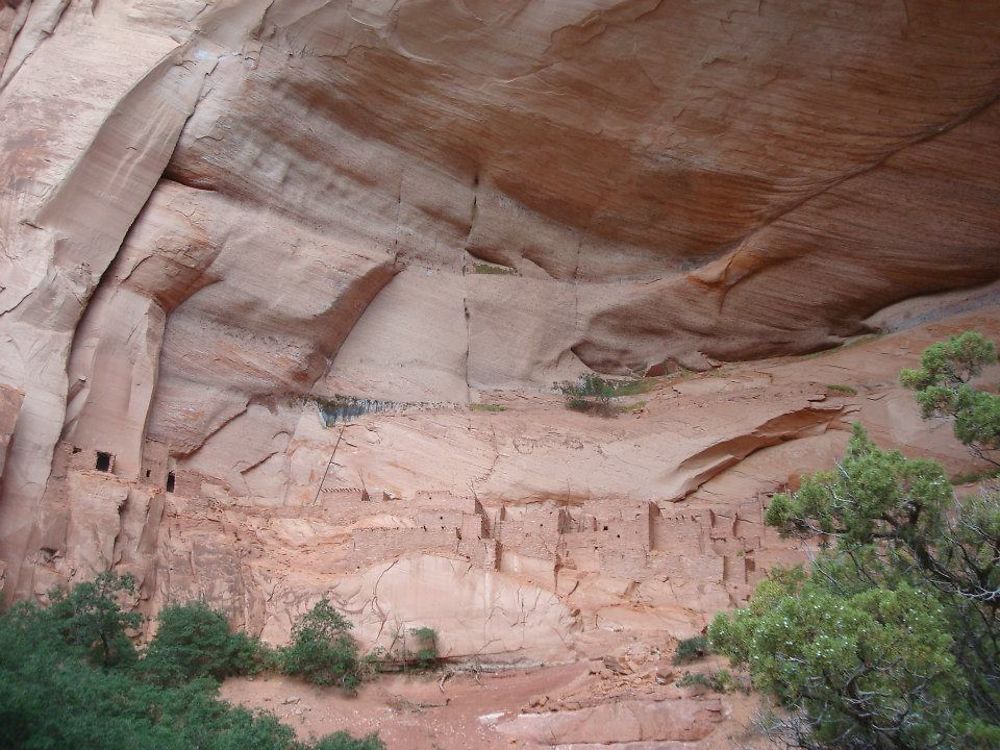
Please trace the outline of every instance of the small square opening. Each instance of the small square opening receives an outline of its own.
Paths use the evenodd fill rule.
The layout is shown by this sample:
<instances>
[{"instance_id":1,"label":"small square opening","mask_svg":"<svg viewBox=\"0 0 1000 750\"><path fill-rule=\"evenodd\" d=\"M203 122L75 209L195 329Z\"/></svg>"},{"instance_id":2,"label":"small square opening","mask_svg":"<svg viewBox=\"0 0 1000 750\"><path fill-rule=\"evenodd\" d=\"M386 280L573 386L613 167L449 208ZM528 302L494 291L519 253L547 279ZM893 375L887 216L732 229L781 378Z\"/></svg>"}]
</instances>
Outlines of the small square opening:
<instances>
[{"instance_id":1,"label":"small square opening","mask_svg":"<svg viewBox=\"0 0 1000 750\"><path fill-rule=\"evenodd\" d=\"M97 471L108 472L111 470L111 454L107 452L97 451L96 456L96 462L95 467Z\"/></svg>"},{"instance_id":2,"label":"small square opening","mask_svg":"<svg viewBox=\"0 0 1000 750\"><path fill-rule=\"evenodd\" d=\"M166 483L166 491L172 493L175 491L175 486L176 482L175 473L171 471L172 472L168 472Z\"/></svg>"}]
</instances>

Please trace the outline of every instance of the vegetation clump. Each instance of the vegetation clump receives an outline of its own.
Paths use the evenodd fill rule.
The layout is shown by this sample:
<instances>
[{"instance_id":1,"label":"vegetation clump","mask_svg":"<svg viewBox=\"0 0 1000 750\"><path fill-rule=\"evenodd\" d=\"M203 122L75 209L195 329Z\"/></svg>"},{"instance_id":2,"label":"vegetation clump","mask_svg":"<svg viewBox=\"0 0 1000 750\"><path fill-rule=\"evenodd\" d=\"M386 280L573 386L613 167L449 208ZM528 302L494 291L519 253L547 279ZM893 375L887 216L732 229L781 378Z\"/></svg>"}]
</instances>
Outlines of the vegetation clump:
<instances>
[{"instance_id":1,"label":"vegetation clump","mask_svg":"<svg viewBox=\"0 0 1000 750\"><path fill-rule=\"evenodd\" d=\"M231 633L226 617L201 601L167 606L160 612L158 626L142 660L142 670L149 679L163 685L180 685L197 678L205 677L220 680L230 676L254 673L264 667L269 653L263 644L241 632Z\"/></svg>"},{"instance_id":2,"label":"vegetation clump","mask_svg":"<svg viewBox=\"0 0 1000 750\"><path fill-rule=\"evenodd\" d=\"M960 485L974 483L991 479L1000 478L1000 468L990 468L986 469L959 473L952 476L950 481L954 485Z\"/></svg>"},{"instance_id":3,"label":"vegetation clump","mask_svg":"<svg viewBox=\"0 0 1000 750\"><path fill-rule=\"evenodd\" d=\"M703 658L710 653L710 648L707 636L700 635L694 637L680 640L673 658L673 663L676 665L689 663L697 660Z\"/></svg>"},{"instance_id":4,"label":"vegetation clump","mask_svg":"<svg viewBox=\"0 0 1000 750\"><path fill-rule=\"evenodd\" d=\"M439 661L438 636L434 629L427 627L420 627L411 630L411 634L416 641L417 649L413 661L418 669L432 669L436 667Z\"/></svg>"},{"instance_id":5,"label":"vegetation clump","mask_svg":"<svg viewBox=\"0 0 1000 750\"><path fill-rule=\"evenodd\" d=\"M726 693L738 688L738 682L728 670L718 670L710 673L686 672L677 682L678 687L688 687L699 686L718 693Z\"/></svg>"},{"instance_id":6,"label":"vegetation clump","mask_svg":"<svg viewBox=\"0 0 1000 750\"><path fill-rule=\"evenodd\" d=\"M298 676L313 684L324 686L338 685L351 693L361 684L362 670L358 646L350 633L353 626L343 615L332 607L328 599L322 598L292 626L292 642L278 651L277 660L283 673Z\"/></svg>"},{"instance_id":7,"label":"vegetation clump","mask_svg":"<svg viewBox=\"0 0 1000 750\"><path fill-rule=\"evenodd\" d=\"M854 387L842 384L828 384L826 387L828 392L836 395L845 396L856 396L858 392Z\"/></svg>"},{"instance_id":8,"label":"vegetation clump","mask_svg":"<svg viewBox=\"0 0 1000 750\"><path fill-rule=\"evenodd\" d=\"M122 600L135 595L134 579L103 572L95 581L51 594L48 606L20 602L0 615L0 747L21 750L68 748L81 750L385 750L376 734L358 740L340 731L314 743L299 743L293 730L270 715L231 706L218 698L218 677L254 668L250 654L256 647L252 639L223 631L224 617L201 604L168 606L151 646L143 656L132 646L127 631L141 624L141 616L122 607Z\"/></svg>"},{"instance_id":9,"label":"vegetation clump","mask_svg":"<svg viewBox=\"0 0 1000 750\"><path fill-rule=\"evenodd\" d=\"M498 275L518 275L518 271L514 268L497 264L487 263L475 263L473 266L473 274Z\"/></svg>"},{"instance_id":10,"label":"vegetation clump","mask_svg":"<svg viewBox=\"0 0 1000 750\"><path fill-rule=\"evenodd\" d=\"M473 403L468 407L473 411L491 413L498 413L506 411L506 407L501 404L491 403Z\"/></svg>"},{"instance_id":11,"label":"vegetation clump","mask_svg":"<svg viewBox=\"0 0 1000 750\"><path fill-rule=\"evenodd\" d=\"M578 380L555 383L554 387L566 397L566 408L573 410L608 417L617 415L622 409L611 403L612 399L644 393L648 388L648 381L637 378L611 380L605 379L595 373L585 373Z\"/></svg>"},{"instance_id":12,"label":"vegetation clump","mask_svg":"<svg viewBox=\"0 0 1000 750\"><path fill-rule=\"evenodd\" d=\"M372 672L389 672L428 671L437 668L441 662L437 630L429 627L406 628L400 624L393 640L388 648L378 647L366 656L365 663Z\"/></svg>"}]
</instances>

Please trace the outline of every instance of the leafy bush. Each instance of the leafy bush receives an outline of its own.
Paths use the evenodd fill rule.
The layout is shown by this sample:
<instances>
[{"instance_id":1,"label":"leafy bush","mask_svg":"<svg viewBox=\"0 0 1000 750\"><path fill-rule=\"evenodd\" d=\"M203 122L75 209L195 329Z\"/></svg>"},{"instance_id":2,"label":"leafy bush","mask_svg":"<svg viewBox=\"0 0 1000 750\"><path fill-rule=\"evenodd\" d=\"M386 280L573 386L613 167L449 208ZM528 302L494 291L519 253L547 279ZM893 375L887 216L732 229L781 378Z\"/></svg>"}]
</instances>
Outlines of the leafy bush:
<instances>
[{"instance_id":1,"label":"leafy bush","mask_svg":"<svg viewBox=\"0 0 1000 750\"><path fill-rule=\"evenodd\" d=\"M319 685L338 685L349 691L354 691L360 683L361 667L357 645L350 633L352 624L332 607L328 599L323 598L294 624L292 631L292 643L278 651L278 661L284 673L301 677L307 681Z\"/></svg>"},{"instance_id":2,"label":"leafy bush","mask_svg":"<svg viewBox=\"0 0 1000 750\"><path fill-rule=\"evenodd\" d=\"M813 562L811 571L777 571L759 587L746 608L716 617L708 630L712 647L749 669L754 685L776 696L788 713L770 727L792 746L816 750L828 748L981 749L1000 747L1000 493L991 492L957 501L943 469L932 461L907 459L896 452L881 452L857 424L846 455L835 471L813 474L794 495L775 495L768 509L765 522L786 534L825 535L827 547Z\"/></svg>"},{"instance_id":3,"label":"leafy bush","mask_svg":"<svg viewBox=\"0 0 1000 750\"><path fill-rule=\"evenodd\" d=\"M49 608L21 602L0 615L0 747L12 750L300 750L385 750L375 735L356 740L341 732L310 745L297 742L293 730L273 717L230 706L217 698L217 682L204 679L168 686L146 681L143 669L122 656L117 645L137 618L121 610L116 598L134 587L133 581L104 573L98 580L55 595ZM112 644L106 653L104 643Z\"/></svg>"},{"instance_id":4,"label":"leafy bush","mask_svg":"<svg viewBox=\"0 0 1000 750\"><path fill-rule=\"evenodd\" d=\"M160 614L158 627L142 661L142 669L150 678L162 684L182 684L198 677L209 677L220 680L228 676L251 673L259 670L264 657L265 646L243 633L231 633L224 614L209 608L203 601L166 606Z\"/></svg>"},{"instance_id":5,"label":"leafy bush","mask_svg":"<svg viewBox=\"0 0 1000 750\"><path fill-rule=\"evenodd\" d=\"M700 635L691 638L679 640L677 648L673 660L674 665L692 662L704 657L709 653L710 649L707 636Z\"/></svg>"}]
</instances>

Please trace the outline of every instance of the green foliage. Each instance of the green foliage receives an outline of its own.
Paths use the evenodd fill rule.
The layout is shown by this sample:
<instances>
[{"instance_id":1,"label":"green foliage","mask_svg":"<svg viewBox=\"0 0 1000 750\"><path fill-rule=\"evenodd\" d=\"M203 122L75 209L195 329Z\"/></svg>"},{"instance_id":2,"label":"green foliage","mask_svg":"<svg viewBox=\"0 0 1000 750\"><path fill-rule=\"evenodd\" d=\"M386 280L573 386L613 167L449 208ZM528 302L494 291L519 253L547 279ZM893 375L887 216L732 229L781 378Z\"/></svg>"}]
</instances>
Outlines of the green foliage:
<instances>
[{"instance_id":1,"label":"green foliage","mask_svg":"<svg viewBox=\"0 0 1000 750\"><path fill-rule=\"evenodd\" d=\"M469 408L473 411L493 413L497 413L505 411L506 407L500 404L488 403L472 403Z\"/></svg>"},{"instance_id":2,"label":"green foliage","mask_svg":"<svg viewBox=\"0 0 1000 750\"><path fill-rule=\"evenodd\" d=\"M639 379L607 380L594 373L585 373L575 382L554 383L554 387L566 397L566 407L572 410L604 416L614 416L619 413L619 409L611 405L611 399L643 393L649 388L647 380Z\"/></svg>"},{"instance_id":3,"label":"green foliage","mask_svg":"<svg viewBox=\"0 0 1000 750\"><path fill-rule=\"evenodd\" d=\"M385 746L376 734L371 734L361 739L355 739L345 732L337 732L320 740L313 746L312 750L385 750Z\"/></svg>"},{"instance_id":4,"label":"green foliage","mask_svg":"<svg viewBox=\"0 0 1000 750\"><path fill-rule=\"evenodd\" d=\"M201 602L167 606L160 614L158 627L142 661L142 670L153 680L161 684L182 684L198 677L208 677L221 680L228 676L258 672L264 656L264 645L243 633L231 633L224 615Z\"/></svg>"},{"instance_id":5,"label":"green foliage","mask_svg":"<svg viewBox=\"0 0 1000 750\"><path fill-rule=\"evenodd\" d=\"M1000 469L994 468L989 469L958 473L951 476L950 480L953 485L960 485L973 483L1000 477Z\"/></svg>"},{"instance_id":6,"label":"green foliage","mask_svg":"<svg viewBox=\"0 0 1000 750\"><path fill-rule=\"evenodd\" d=\"M920 368L901 371L900 380L903 385L914 390L924 418L949 417L954 418L954 430L956 438L971 449L975 455L999 466L1000 462L993 455L995 451L1000 451L1000 395L977 390L970 385L971 380L982 373L985 367L997 363L996 346L977 332L967 331L944 341L933 344L922 353Z\"/></svg>"},{"instance_id":7,"label":"green foliage","mask_svg":"<svg viewBox=\"0 0 1000 750\"><path fill-rule=\"evenodd\" d=\"M705 657L710 651L709 643L707 637L703 635L701 635L690 638L679 640L673 660L674 665L689 663Z\"/></svg>"},{"instance_id":8,"label":"green foliage","mask_svg":"<svg viewBox=\"0 0 1000 750\"><path fill-rule=\"evenodd\" d=\"M496 264L486 263L477 263L473 265L473 273L477 274L496 275L518 275L517 269Z\"/></svg>"},{"instance_id":9,"label":"green foliage","mask_svg":"<svg viewBox=\"0 0 1000 750\"><path fill-rule=\"evenodd\" d=\"M737 682L730 672L726 670L718 670L711 673L685 673L677 682L677 686L682 687L700 686L719 693L724 693L729 692L737 687Z\"/></svg>"},{"instance_id":10,"label":"green foliage","mask_svg":"<svg viewBox=\"0 0 1000 750\"><path fill-rule=\"evenodd\" d=\"M804 479L798 492L791 496L781 494L774 496L765 516L767 524L792 532L835 534L853 544L866 544L898 533L925 539L940 532L944 512L954 502L951 485L941 467L933 461L906 459L896 451L880 452L859 424L855 424L847 454L837 470L817 473Z\"/></svg>"},{"instance_id":11,"label":"green foliage","mask_svg":"<svg viewBox=\"0 0 1000 750\"><path fill-rule=\"evenodd\" d=\"M840 384L828 384L826 387L828 391L836 395L851 396L857 395L857 390L851 386Z\"/></svg>"},{"instance_id":12,"label":"green foliage","mask_svg":"<svg viewBox=\"0 0 1000 750\"><path fill-rule=\"evenodd\" d=\"M132 581L107 574L55 597L50 607L21 603L0 614L0 747L12 750L250 750L384 750L380 741L374 736L356 740L340 732L311 745L297 742L292 729L279 723L275 717L232 707L217 698L217 682L203 678L168 686L145 680L148 672L122 658L104 658L102 633L111 645L137 620L121 611L116 598L132 591Z\"/></svg>"},{"instance_id":13,"label":"green foliage","mask_svg":"<svg viewBox=\"0 0 1000 750\"><path fill-rule=\"evenodd\" d=\"M716 618L708 630L712 646L749 670L755 685L775 696L792 717L771 723L794 748L898 748L902 750L933 748L992 748L1000 743L1000 517L1000 495L994 492L956 502L948 479L937 464L879 450L857 425L846 455L835 470L807 477L798 493L774 496L765 521L787 534L824 534L825 547L807 576L802 570L777 572L758 588L747 607Z\"/></svg>"},{"instance_id":14,"label":"green foliage","mask_svg":"<svg viewBox=\"0 0 1000 750\"><path fill-rule=\"evenodd\" d=\"M358 647L350 633L352 624L332 607L328 599L322 597L313 608L299 619L293 626L291 643L278 651L278 661L283 673L299 676L309 682L319 685L337 685L352 693L361 682L361 668Z\"/></svg>"},{"instance_id":15,"label":"green foliage","mask_svg":"<svg viewBox=\"0 0 1000 750\"><path fill-rule=\"evenodd\" d=\"M381 672L389 672L417 670L433 670L440 664L441 658L439 653L438 634L433 628L427 627L412 628L408 630L401 623L389 648L377 647L362 659L362 672L366 675Z\"/></svg>"},{"instance_id":16,"label":"green foliage","mask_svg":"<svg viewBox=\"0 0 1000 750\"><path fill-rule=\"evenodd\" d=\"M439 660L438 639L437 633L434 629L427 627L421 627L410 630L412 635L416 641L417 649L414 660L417 667L421 669L431 669L437 666Z\"/></svg>"},{"instance_id":17,"label":"green foliage","mask_svg":"<svg viewBox=\"0 0 1000 750\"><path fill-rule=\"evenodd\" d=\"M900 380L904 386L919 391L935 386L951 387L967 383L982 372L985 367L997 363L997 353L995 345L980 334L973 331L967 331L941 342L934 343L921 354L921 368L903 370L900 374Z\"/></svg>"},{"instance_id":18,"label":"green foliage","mask_svg":"<svg viewBox=\"0 0 1000 750\"><path fill-rule=\"evenodd\" d=\"M81 583L68 592L57 588L49 593L50 607L47 614L67 644L86 648L95 662L105 667L136 661L136 651L126 631L140 627L143 618L138 613L124 611L119 604L119 598L135 594L135 581L131 575L119 576L107 571L98 575L93 582Z\"/></svg>"}]
</instances>

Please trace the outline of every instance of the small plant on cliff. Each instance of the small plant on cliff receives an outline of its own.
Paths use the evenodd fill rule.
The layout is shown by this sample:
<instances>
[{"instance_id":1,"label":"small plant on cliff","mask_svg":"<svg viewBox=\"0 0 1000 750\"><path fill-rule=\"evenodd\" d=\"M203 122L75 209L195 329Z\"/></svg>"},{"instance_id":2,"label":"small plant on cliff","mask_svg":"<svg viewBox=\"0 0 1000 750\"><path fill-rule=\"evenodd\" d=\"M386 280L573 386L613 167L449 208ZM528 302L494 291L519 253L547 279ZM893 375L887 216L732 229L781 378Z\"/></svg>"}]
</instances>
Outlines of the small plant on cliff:
<instances>
[{"instance_id":1,"label":"small plant on cliff","mask_svg":"<svg viewBox=\"0 0 1000 750\"><path fill-rule=\"evenodd\" d=\"M738 687L738 683L729 671L725 670L719 670L709 673L694 673L686 672L677 682L678 687L687 687L700 686L719 693L726 693Z\"/></svg>"},{"instance_id":2,"label":"small plant on cliff","mask_svg":"<svg viewBox=\"0 0 1000 750\"><path fill-rule=\"evenodd\" d=\"M611 404L611 399L644 393L648 386L648 382L641 379L607 380L594 373L585 373L575 382L554 383L554 387L566 397L566 407L572 410L609 417L617 414L619 410Z\"/></svg>"},{"instance_id":3,"label":"small plant on cliff","mask_svg":"<svg viewBox=\"0 0 1000 750\"><path fill-rule=\"evenodd\" d=\"M420 627L411 630L411 634L416 642L417 650L414 656L414 660L417 667L421 669L432 669L437 666L439 660L438 639L437 631L429 627Z\"/></svg>"},{"instance_id":4,"label":"small plant on cliff","mask_svg":"<svg viewBox=\"0 0 1000 750\"><path fill-rule=\"evenodd\" d=\"M322 598L293 625L291 643L278 651L278 659L282 672L301 677L311 683L324 686L337 685L350 692L355 691L361 681L362 666L359 661L358 645L350 634L352 624L339 612L332 607L328 599Z\"/></svg>"},{"instance_id":5,"label":"small plant on cliff","mask_svg":"<svg viewBox=\"0 0 1000 750\"><path fill-rule=\"evenodd\" d=\"M473 274L498 275L518 275L517 269L511 267L489 263L477 263L473 265Z\"/></svg>"},{"instance_id":6,"label":"small plant on cliff","mask_svg":"<svg viewBox=\"0 0 1000 750\"><path fill-rule=\"evenodd\" d=\"M856 396L858 392L854 387L848 385L838 384L829 384L826 386L827 391L835 395L846 396Z\"/></svg>"},{"instance_id":7,"label":"small plant on cliff","mask_svg":"<svg viewBox=\"0 0 1000 750\"><path fill-rule=\"evenodd\" d=\"M673 661L674 665L689 663L705 657L710 651L709 643L707 636L701 635L695 637L679 640Z\"/></svg>"},{"instance_id":8,"label":"small plant on cliff","mask_svg":"<svg viewBox=\"0 0 1000 750\"><path fill-rule=\"evenodd\" d=\"M498 413L505 411L506 407L500 404L490 403L474 403L469 405L470 410L479 412Z\"/></svg>"}]
</instances>

